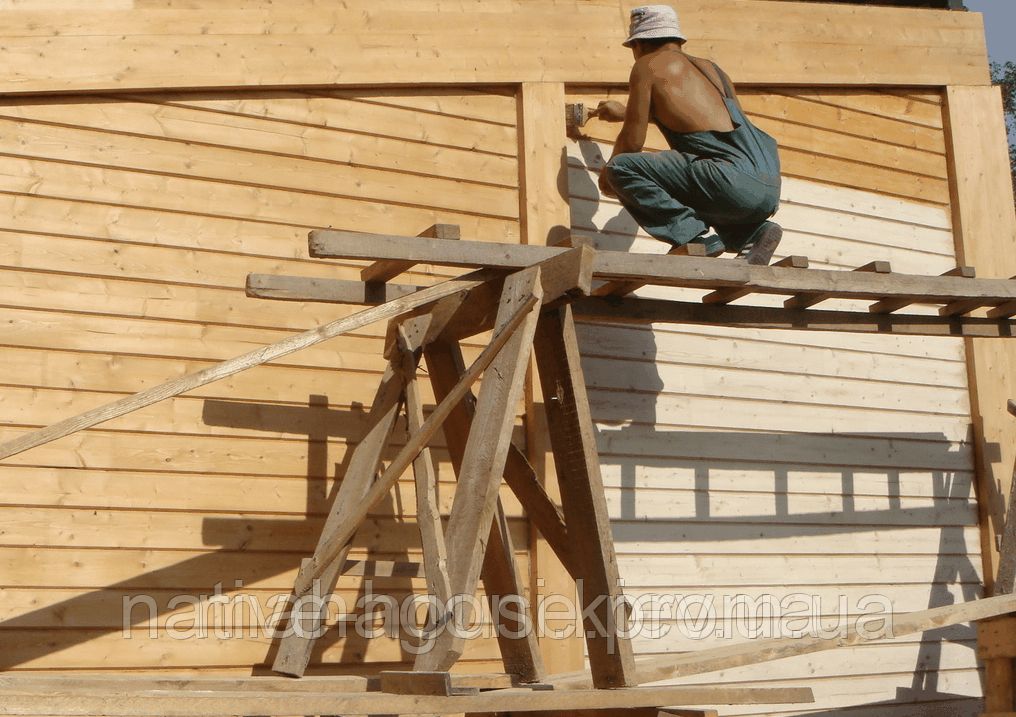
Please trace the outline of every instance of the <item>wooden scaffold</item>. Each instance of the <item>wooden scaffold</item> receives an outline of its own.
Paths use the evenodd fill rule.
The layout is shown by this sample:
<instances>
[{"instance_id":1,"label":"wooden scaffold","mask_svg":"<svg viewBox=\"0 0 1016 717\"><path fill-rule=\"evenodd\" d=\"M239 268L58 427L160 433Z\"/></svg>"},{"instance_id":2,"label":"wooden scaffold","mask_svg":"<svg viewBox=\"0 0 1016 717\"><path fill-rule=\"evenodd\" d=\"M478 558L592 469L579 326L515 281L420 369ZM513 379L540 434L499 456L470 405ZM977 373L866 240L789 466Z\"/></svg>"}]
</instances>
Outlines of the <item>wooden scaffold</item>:
<instances>
[{"instance_id":1,"label":"wooden scaffold","mask_svg":"<svg viewBox=\"0 0 1016 717\"><path fill-rule=\"evenodd\" d=\"M556 248L458 240L457 228L439 224L415 238L328 231L310 233L313 256L370 261L359 282L249 275L248 294L262 298L375 305L326 325L1 444L1 459L378 321L389 321L385 344L386 369L368 415L367 430L353 452L312 556L303 562L293 589L294 597L330 594L348 564L347 558L355 532L406 471L413 470L426 585L437 606L427 626L435 636L416 657L412 671L383 673L369 691L367 679L257 677L241 680L117 680L0 676L0 714L102 715L558 713L565 717L609 709L634 717L656 715L662 707L679 716L716 714L702 705L812 702L808 688L646 687L646 683L859 644L868 639L854 630L836 639L782 638L636 661L631 646L575 326L575 318L616 322L661 322L951 336L1012 337L1016 305L1016 281L980 280L966 267L935 277L895 274L885 262L874 262L852 272L812 270L803 257L791 257L769 268L698 256L652 256L596 251L578 237ZM489 601L525 595L499 491L503 479L581 590L589 670L548 676L532 629L533 614L517 613L513 620L491 603L505 674L468 679L448 673L463 652L464 636L452 627L472 621L470 600L482 582ZM536 358L562 503L553 501L512 435L530 361ZM1016 595L1001 596L894 617L893 634L897 636L1016 611ZM327 606L290 617L303 623L281 639L273 670L289 677L302 677L327 612ZM444 433L458 482L447 526L443 525L436 498L437 474L428 446L439 430ZM387 282L420 263L469 269L467 274L424 288ZM700 301L649 300L626 295L645 284L705 290ZM386 466L381 461L403 411L409 438ZM490 331L489 343L469 366L463 358L462 340ZM421 399L421 370L425 366L438 405L427 415ZM730 304L750 295L786 296L783 307ZM811 308L829 299L861 300L866 308L832 311ZM938 305L938 313L897 314L911 304ZM987 316L969 315L986 306Z\"/></svg>"}]
</instances>

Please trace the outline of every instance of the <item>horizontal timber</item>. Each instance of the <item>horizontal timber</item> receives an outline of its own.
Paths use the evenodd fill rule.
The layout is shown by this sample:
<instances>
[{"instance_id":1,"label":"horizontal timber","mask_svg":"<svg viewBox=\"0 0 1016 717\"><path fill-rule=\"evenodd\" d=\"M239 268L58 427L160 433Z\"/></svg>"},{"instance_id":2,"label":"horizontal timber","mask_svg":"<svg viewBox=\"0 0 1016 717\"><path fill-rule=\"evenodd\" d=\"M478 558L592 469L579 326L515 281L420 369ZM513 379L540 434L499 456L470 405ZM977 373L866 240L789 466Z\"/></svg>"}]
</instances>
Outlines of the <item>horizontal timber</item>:
<instances>
[{"instance_id":1,"label":"horizontal timber","mask_svg":"<svg viewBox=\"0 0 1016 717\"><path fill-rule=\"evenodd\" d=\"M502 2L494 13L488 3L466 2L420 11L362 0L341 3L290 9L231 8L213 14L170 9L64 11L7 9L0 31L7 49L0 93L124 91L138 89L419 84L555 82L625 83L632 59L623 47L625 2ZM981 16L975 13L755 0L695 0L680 4L684 31L700 51L719 62L737 82L819 85L986 85L990 83Z\"/></svg>"},{"instance_id":2,"label":"horizontal timber","mask_svg":"<svg viewBox=\"0 0 1016 717\"><path fill-rule=\"evenodd\" d=\"M878 301L888 297L908 298L912 303L947 304L960 299L976 299L986 305L1016 300L1016 281L945 276L926 276L896 273L889 274L808 269L774 266L750 266L744 261L673 255L638 254L597 250L593 266L593 277L600 280L638 281L650 285L713 289L732 287L750 289L753 293L792 296L798 294L822 294L824 298L859 299ZM318 230L310 232L310 250L313 257L324 258L378 260L392 259L459 267L484 267L515 270L549 259L569 250L565 248L470 241L459 241Z\"/></svg>"},{"instance_id":3,"label":"horizontal timber","mask_svg":"<svg viewBox=\"0 0 1016 717\"><path fill-rule=\"evenodd\" d=\"M566 709L608 709L681 705L812 703L814 698L810 688L658 687L558 692L551 690L512 689L491 691L473 695L437 696L428 695L354 694L267 691L263 692L193 692L157 690L120 694L101 689L90 692L80 688L44 694L29 687L22 689L0 689L0 715L79 715L195 717L231 714L254 714L266 716L301 714L443 714L504 711L521 712Z\"/></svg>"},{"instance_id":4,"label":"horizontal timber","mask_svg":"<svg viewBox=\"0 0 1016 717\"><path fill-rule=\"evenodd\" d=\"M833 332L993 338L1010 338L1016 335L1012 322L977 317L888 314L871 314L858 312L727 305L704 305L686 302L628 297L610 300L598 296L576 302L573 306L577 319L584 321L600 321L619 324L649 324L653 323L692 324L746 328L827 331Z\"/></svg>"}]
</instances>

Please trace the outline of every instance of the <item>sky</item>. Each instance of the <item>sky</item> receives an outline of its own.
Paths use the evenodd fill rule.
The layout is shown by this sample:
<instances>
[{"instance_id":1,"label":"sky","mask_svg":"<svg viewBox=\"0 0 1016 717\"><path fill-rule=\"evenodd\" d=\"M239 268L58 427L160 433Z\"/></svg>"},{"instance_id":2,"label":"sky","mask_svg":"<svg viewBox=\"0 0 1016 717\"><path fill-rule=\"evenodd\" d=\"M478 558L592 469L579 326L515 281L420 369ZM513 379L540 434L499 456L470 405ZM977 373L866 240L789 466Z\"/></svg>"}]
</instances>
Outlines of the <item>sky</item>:
<instances>
[{"instance_id":1,"label":"sky","mask_svg":"<svg viewBox=\"0 0 1016 717\"><path fill-rule=\"evenodd\" d=\"M1016 0L963 0L965 7L970 11L983 13L989 56L992 62L1002 63L1009 61L1016 63L1016 42L1013 37L1016 32Z\"/></svg>"}]
</instances>

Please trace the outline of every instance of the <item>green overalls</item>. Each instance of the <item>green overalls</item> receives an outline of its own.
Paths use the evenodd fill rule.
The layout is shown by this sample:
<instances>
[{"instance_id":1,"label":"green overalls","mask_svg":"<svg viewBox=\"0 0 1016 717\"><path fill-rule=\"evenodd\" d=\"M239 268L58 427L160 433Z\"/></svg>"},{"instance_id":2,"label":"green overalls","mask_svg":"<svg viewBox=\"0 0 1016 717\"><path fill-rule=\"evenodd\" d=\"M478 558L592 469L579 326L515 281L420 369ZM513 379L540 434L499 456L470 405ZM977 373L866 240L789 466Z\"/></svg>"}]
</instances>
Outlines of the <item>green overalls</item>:
<instances>
[{"instance_id":1,"label":"green overalls","mask_svg":"<svg viewBox=\"0 0 1016 717\"><path fill-rule=\"evenodd\" d=\"M737 252L751 236L777 209L780 196L780 164L775 140L751 124L741 111L724 74L716 68L723 81L722 87L702 72L720 91L734 126L732 131L673 132L654 119L672 149L663 151L619 154L608 163L604 170L621 203L645 231L657 239L678 247L696 239L711 251L721 249ZM718 236L701 239L711 227L715 229Z\"/></svg>"}]
</instances>

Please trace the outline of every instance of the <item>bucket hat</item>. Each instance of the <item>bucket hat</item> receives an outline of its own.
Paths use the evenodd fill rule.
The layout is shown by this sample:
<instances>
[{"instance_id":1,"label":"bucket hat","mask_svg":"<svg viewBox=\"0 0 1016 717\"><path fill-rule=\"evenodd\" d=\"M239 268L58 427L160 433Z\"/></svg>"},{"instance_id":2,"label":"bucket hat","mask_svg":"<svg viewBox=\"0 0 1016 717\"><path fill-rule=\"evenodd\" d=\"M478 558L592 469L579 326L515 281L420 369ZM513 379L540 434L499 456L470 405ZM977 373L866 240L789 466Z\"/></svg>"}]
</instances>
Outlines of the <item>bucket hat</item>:
<instances>
[{"instance_id":1,"label":"bucket hat","mask_svg":"<svg viewBox=\"0 0 1016 717\"><path fill-rule=\"evenodd\" d=\"M668 5L647 5L632 9L631 14L629 36L627 40L622 43L625 47L631 47L635 41L641 40L663 38L673 38L681 40L688 40L680 31L676 11Z\"/></svg>"}]
</instances>

